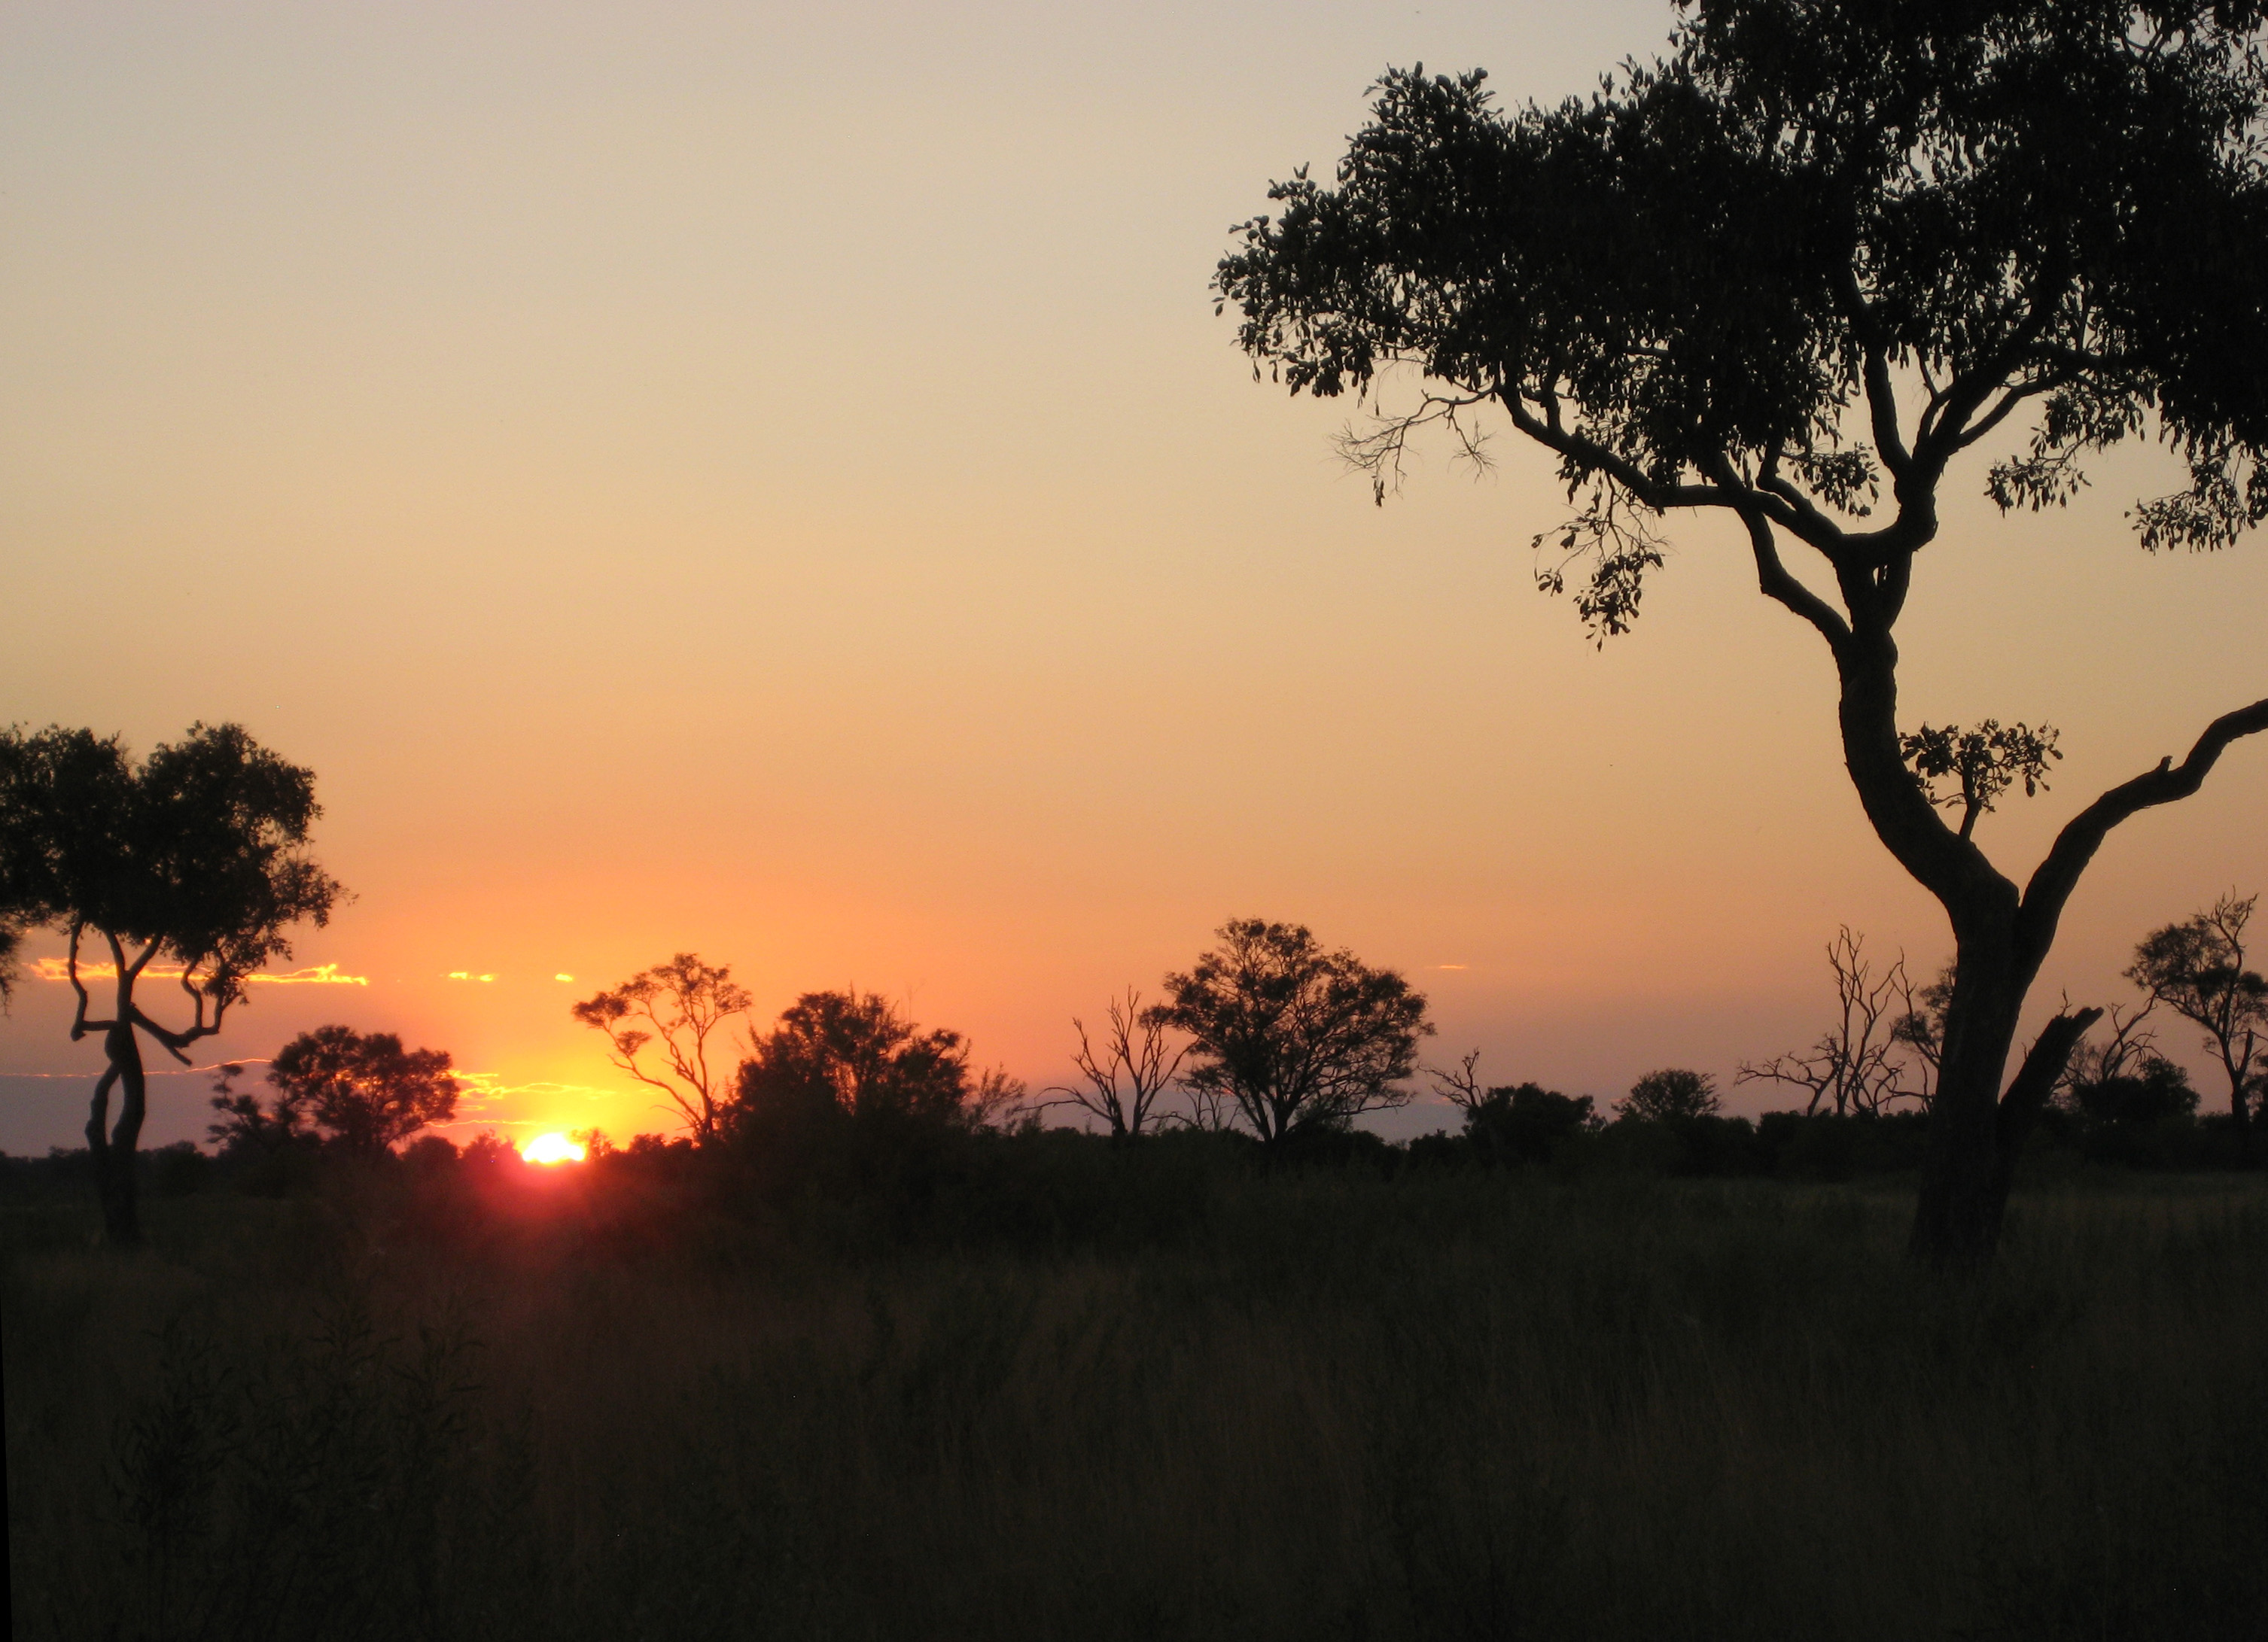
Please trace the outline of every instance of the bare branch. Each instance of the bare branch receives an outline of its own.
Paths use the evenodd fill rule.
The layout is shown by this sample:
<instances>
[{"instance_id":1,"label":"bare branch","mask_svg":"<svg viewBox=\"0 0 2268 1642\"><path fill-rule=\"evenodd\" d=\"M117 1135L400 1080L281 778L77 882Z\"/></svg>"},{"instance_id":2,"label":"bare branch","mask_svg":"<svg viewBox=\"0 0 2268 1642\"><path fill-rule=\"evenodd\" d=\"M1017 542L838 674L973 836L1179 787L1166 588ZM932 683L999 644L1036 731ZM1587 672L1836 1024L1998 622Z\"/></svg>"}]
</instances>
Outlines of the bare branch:
<instances>
[{"instance_id":1,"label":"bare branch","mask_svg":"<svg viewBox=\"0 0 2268 1642\"><path fill-rule=\"evenodd\" d=\"M1157 1013L1142 1008L1139 991L1130 986L1123 999L1113 999L1108 1007L1107 1028L1099 1053L1082 1020L1073 1018L1079 1042L1072 1059L1087 1087L1055 1086L1043 1092L1059 1098L1039 1103L1039 1109L1071 1104L1101 1119L1116 1140L1138 1137L1152 1118L1153 1106L1175 1079L1188 1048L1169 1046L1166 1024Z\"/></svg>"},{"instance_id":2,"label":"bare branch","mask_svg":"<svg viewBox=\"0 0 2268 1642\"><path fill-rule=\"evenodd\" d=\"M1423 1068L1433 1083L1436 1093L1469 1114L1477 1110L1485 1100L1485 1092L1477 1078L1476 1068L1482 1052L1476 1047L1463 1056L1454 1070L1429 1067Z\"/></svg>"},{"instance_id":3,"label":"bare branch","mask_svg":"<svg viewBox=\"0 0 2268 1642\"><path fill-rule=\"evenodd\" d=\"M1836 1115L1876 1114L1904 1098L1927 1104L1927 1091L1909 1085L1899 1053L1910 1042L1899 1030L1911 1011L1912 994L1902 954L1878 979L1863 953L1864 938L1845 925L1827 947L1827 957L1836 981L1839 1009L1838 1020L1807 1052L1785 1053L1761 1063L1742 1063L1735 1081L1778 1081L1809 1090L1807 1115L1829 1103ZM1908 1007L1903 1014L1893 1010L1901 1001Z\"/></svg>"}]
</instances>

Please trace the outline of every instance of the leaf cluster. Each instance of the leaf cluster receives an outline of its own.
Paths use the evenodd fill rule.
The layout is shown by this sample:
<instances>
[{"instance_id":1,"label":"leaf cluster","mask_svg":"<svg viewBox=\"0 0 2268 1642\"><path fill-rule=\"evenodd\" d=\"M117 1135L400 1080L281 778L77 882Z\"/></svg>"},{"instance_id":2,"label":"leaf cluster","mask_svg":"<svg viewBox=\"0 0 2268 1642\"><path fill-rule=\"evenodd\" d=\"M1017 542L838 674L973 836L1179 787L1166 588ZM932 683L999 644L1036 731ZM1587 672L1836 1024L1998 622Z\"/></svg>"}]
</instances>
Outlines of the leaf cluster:
<instances>
[{"instance_id":1,"label":"leaf cluster","mask_svg":"<svg viewBox=\"0 0 2268 1642\"><path fill-rule=\"evenodd\" d=\"M1969 838L1979 816L1992 811L1998 799L2020 781L2028 798L2046 788L2048 764L2064 756L2057 746L2058 732L2050 725L2033 728L2019 722L2005 727L1988 718L1972 729L1923 724L1918 730L1900 737L1900 751L1933 803L1962 811L1960 836Z\"/></svg>"}]
</instances>

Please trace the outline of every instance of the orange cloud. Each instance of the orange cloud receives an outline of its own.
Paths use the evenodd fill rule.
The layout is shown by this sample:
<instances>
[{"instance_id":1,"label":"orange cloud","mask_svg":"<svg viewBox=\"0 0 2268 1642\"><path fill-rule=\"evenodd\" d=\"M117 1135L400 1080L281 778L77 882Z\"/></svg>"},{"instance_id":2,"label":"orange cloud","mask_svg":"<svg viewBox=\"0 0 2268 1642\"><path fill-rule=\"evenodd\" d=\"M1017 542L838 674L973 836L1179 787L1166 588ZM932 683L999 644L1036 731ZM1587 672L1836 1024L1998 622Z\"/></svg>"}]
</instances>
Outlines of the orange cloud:
<instances>
[{"instance_id":1,"label":"orange cloud","mask_svg":"<svg viewBox=\"0 0 2268 1642\"><path fill-rule=\"evenodd\" d=\"M563 1127L561 1118L509 1118L494 1115L497 1108L508 1101L523 1108L531 1103L551 1110L616 1099L621 1091L585 1085L549 1081L538 1081L515 1084L503 1081L499 1074L456 1068L453 1074L461 1087L456 1119L438 1128L515 1126Z\"/></svg>"},{"instance_id":2,"label":"orange cloud","mask_svg":"<svg viewBox=\"0 0 2268 1642\"><path fill-rule=\"evenodd\" d=\"M368 978L340 973L336 964L324 964L282 974L257 973L245 978L249 984L285 985L346 985L368 986ZM67 960L53 957L38 959L31 968L39 979L63 983L70 978ZM112 979L118 973L114 964L82 964L78 971L82 980ZM143 972L143 979L153 980L180 979L186 974L181 965L154 965Z\"/></svg>"},{"instance_id":3,"label":"orange cloud","mask_svg":"<svg viewBox=\"0 0 2268 1642\"><path fill-rule=\"evenodd\" d=\"M493 983L497 978L495 973L475 973L466 971L450 971L446 978L453 980L482 983Z\"/></svg>"}]
</instances>

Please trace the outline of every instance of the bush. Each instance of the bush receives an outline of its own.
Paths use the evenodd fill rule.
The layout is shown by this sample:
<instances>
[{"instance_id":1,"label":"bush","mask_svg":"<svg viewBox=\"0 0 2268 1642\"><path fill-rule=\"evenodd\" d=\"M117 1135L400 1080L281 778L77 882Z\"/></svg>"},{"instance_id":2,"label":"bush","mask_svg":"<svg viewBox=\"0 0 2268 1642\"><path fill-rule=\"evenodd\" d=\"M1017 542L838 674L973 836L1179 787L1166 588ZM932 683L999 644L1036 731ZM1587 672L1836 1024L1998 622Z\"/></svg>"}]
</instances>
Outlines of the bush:
<instances>
[{"instance_id":1,"label":"bush","mask_svg":"<svg viewBox=\"0 0 2268 1642\"><path fill-rule=\"evenodd\" d=\"M1465 1134L1477 1160L1491 1165L1549 1163L1572 1140L1598 1125L1592 1096L1568 1096L1529 1082L1492 1089L1466 1111Z\"/></svg>"},{"instance_id":2,"label":"bush","mask_svg":"<svg viewBox=\"0 0 2268 1642\"><path fill-rule=\"evenodd\" d=\"M1915 1111L1868 1115L1782 1111L1765 1113L1756 1121L1756 1143L1770 1172L1792 1178L1842 1182L1865 1175L1915 1169L1920 1166L1926 1133L1927 1113Z\"/></svg>"}]
</instances>

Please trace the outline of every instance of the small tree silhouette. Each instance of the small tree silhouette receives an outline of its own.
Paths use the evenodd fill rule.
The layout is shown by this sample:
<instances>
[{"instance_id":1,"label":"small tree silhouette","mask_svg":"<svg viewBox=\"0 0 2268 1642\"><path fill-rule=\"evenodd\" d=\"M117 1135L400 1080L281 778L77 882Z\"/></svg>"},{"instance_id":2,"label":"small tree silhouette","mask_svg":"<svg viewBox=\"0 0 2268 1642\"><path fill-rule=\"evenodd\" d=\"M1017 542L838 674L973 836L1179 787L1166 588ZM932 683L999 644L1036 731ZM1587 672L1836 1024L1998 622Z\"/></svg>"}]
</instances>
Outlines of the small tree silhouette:
<instances>
[{"instance_id":1,"label":"small tree silhouette","mask_svg":"<svg viewBox=\"0 0 2268 1642\"><path fill-rule=\"evenodd\" d=\"M793 1105L826 1107L875 1125L900 1123L946 1127L978 1125L1020 1099L1023 1086L999 1071L972 1074L966 1039L946 1029L919 1030L886 997L853 991L806 993L782 1014L773 1030L755 1040L738 1074L734 1117L737 1122L767 1108Z\"/></svg>"},{"instance_id":2,"label":"small tree silhouette","mask_svg":"<svg viewBox=\"0 0 2268 1642\"><path fill-rule=\"evenodd\" d=\"M135 1153L146 1113L146 1076L139 1038L145 1034L185 1066L190 1045L216 1034L256 971L291 952L285 931L302 920L323 926L343 891L302 852L317 817L313 773L261 748L240 726L196 724L181 742L159 745L137 766L117 738L55 727L29 736L11 727L0 735L0 927L58 927L68 934L67 974L77 998L71 1038L101 1033L107 1065L94 1089L85 1133L108 1240L129 1244L140 1239ZM193 1009L188 1026L166 1027L151 1015L137 988L165 963ZM87 982L108 983L113 1001L107 1015L94 1014ZM91 938L109 957L93 974L82 968L82 950ZM109 1103L114 1089L122 1096L114 1125Z\"/></svg>"},{"instance_id":3,"label":"small tree silhouette","mask_svg":"<svg viewBox=\"0 0 2268 1642\"><path fill-rule=\"evenodd\" d=\"M709 966L693 953L680 953L615 987L570 1007L574 1019L605 1034L611 1046L610 1063L639 1081L661 1091L681 1115L697 1143L714 1140L732 1085L724 1067L711 1065L710 1040L729 1020L747 1015L753 1001L746 990L732 981L728 966ZM659 1072L643 1057L649 1049L661 1064Z\"/></svg>"},{"instance_id":4,"label":"small tree silhouette","mask_svg":"<svg viewBox=\"0 0 2268 1642\"><path fill-rule=\"evenodd\" d=\"M1915 990L1907 976L1902 954L1878 978L1864 952L1864 937L1845 926L1827 948L1827 957L1837 984L1839 1016L1807 1052L1784 1053L1762 1063L1742 1063L1735 1081L1778 1081L1809 1091L1805 1113L1815 1113L1824 1103L1838 1117L1856 1112L1873 1116L1903 1098L1926 1105L1941 1032L1923 1010L1915 1008ZM1906 1062L1909 1054L1922 1062L1919 1077Z\"/></svg>"},{"instance_id":5,"label":"small tree silhouette","mask_svg":"<svg viewBox=\"0 0 2268 1642\"><path fill-rule=\"evenodd\" d=\"M1307 1133L1343 1127L1361 1112L1404 1104L1415 1092L1399 1085L1415 1071L1417 1041L1434 1030L1425 1019L1426 1001L1395 971L1372 968L1344 949L1325 950L1306 927L1233 919L1216 932L1219 945L1187 973L1168 975L1164 983L1169 1001L1155 1011L1158 1021L1189 1033L1193 1066L1185 1079L1196 1092L1226 1096L1265 1146L1274 1149Z\"/></svg>"},{"instance_id":6,"label":"small tree silhouette","mask_svg":"<svg viewBox=\"0 0 2268 1642\"><path fill-rule=\"evenodd\" d=\"M1138 1138L1151 1121L1159 1098L1172 1086L1187 1049L1170 1045L1166 1021L1157 1009L1143 1009L1138 990L1130 986L1123 998L1109 1001L1100 1047L1091 1038L1084 1022L1075 1017L1072 1023L1080 1041L1072 1059L1083 1085L1052 1086L1046 1093L1056 1097L1043 1105L1073 1105L1102 1120L1115 1142Z\"/></svg>"},{"instance_id":7,"label":"small tree silhouette","mask_svg":"<svg viewBox=\"0 0 2268 1642\"><path fill-rule=\"evenodd\" d=\"M2248 1127L2251 1098L2268 1073L2268 979L2247 966L2246 930L2259 898L2237 898L2232 891L2187 920L2154 930L2139 944L2126 977L2178 1015L2203 1029L2228 1081L2231 1114L2240 1133Z\"/></svg>"},{"instance_id":8,"label":"small tree silhouette","mask_svg":"<svg viewBox=\"0 0 2268 1642\"><path fill-rule=\"evenodd\" d=\"M1670 1124L1718 1116L1721 1105L1712 1075L1687 1069L1669 1068L1653 1071L1638 1079L1626 1096L1616 1105L1618 1115L1636 1121Z\"/></svg>"}]
</instances>

